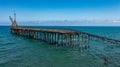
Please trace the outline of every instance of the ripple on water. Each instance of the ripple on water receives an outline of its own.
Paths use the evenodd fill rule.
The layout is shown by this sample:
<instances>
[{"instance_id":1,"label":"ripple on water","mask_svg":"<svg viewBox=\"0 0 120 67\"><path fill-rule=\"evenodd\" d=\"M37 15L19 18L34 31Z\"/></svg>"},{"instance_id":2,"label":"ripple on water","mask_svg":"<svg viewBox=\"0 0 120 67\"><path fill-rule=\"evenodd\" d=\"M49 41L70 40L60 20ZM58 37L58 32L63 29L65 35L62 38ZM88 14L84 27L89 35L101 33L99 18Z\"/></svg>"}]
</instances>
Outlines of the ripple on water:
<instances>
[{"instance_id":1,"label":"ripple on water","mask_svg":"<svg viewBox=\"0 0 120 67\"><path fill-rule=\"evenodd\" d=\"M23 48L18 46L14 46L14 48L6 49L2 51L4 52L0 52L0 66L10 67L8 66L10 65L14 65L16 67L17 65L22 66L18 64L21 63L22 63L22 59L20 58L22 58L25 51L25 47L23 47ZM15 49L15 47L16 47L16 48Z\"/></svg>"},{"instance_id":2,"label":"ripple on water","mask_svg":"<svg viewBox=\"0 0 120 67\"><path fill-rule=\"evenodd\" d=\"M2 42L0 45L1 46L12 44L15 44L15 42Z\"/></svg>"},{"instance_id":3,"label":"ripple on water","mask_svg":"<svg viewBox=\"0 0 120 67\"><path fill-rule=\"evenodd\" d=\"M16 46L14 44L16 43L12 42L1 42L0 47L0 51L4 50L8 50L14 46Z\"/></svg>"},{"instance_id":4,"label":"ripple on water","mask_svg":"<svg viewBox=\"0 0 120 67\"><path fill-rule=\"evenodd\" d=\"M0 66L10 67L8 66L13 65L14 65L14 67L19 66L17 65L21 66L18 64L22 62L21 56L22 58L22 54L16 54L12 55L14 54L9 54L8 56L4 56L1 58L0 59ZM15 65L16 65L17 66L15 66Z\"/></svg>"}]
</instances>

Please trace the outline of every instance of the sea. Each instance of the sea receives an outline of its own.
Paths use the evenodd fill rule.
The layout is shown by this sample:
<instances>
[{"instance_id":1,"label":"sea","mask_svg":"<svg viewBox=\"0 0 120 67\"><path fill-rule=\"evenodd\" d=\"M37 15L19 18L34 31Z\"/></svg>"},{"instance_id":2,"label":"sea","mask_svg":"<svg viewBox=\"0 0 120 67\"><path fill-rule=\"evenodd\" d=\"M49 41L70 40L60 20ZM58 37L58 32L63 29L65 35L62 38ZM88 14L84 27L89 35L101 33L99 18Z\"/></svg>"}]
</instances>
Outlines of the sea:
<instances>
[{"instance_id":1,"label":"sea","mask_svg":"<svg viewBox=\"0 0 120 67\"><path fill-rule=\"evenodd\" d=\"M91 44L90 43L90 48L86 50L82 51L76 50L71 50L71 48L61 47L53 45L51 45L47 43L37 40L31 39L26 37L14 35L10 33L10 27L8 26L0 26L0 67L120 67L120 44L105 44L101 42L95 42ZM120 28L118 25L117 27L111 26L74 26L32 26L30 27L37 28L55 29L74 29L76 30L85 32L93 34L110 38L118 40L120 40ZM106 65L104 62L104 57L107 57L108 61L108 62Z\"/></svg>"}]
</instances>

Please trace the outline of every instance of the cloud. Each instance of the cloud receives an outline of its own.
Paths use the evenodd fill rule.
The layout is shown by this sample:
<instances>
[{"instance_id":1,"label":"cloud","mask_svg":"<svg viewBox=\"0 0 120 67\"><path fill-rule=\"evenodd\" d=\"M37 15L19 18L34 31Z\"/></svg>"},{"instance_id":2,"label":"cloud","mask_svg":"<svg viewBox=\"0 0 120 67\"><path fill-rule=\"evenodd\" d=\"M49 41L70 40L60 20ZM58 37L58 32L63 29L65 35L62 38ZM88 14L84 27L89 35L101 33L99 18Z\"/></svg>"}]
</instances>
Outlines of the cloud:
<instances>
[{"instance_id":1,"label":"cloud","mask_svg":"<svg viewBox=\"0 0 120 67\"><path fill-rule=\"evenodd\" d=\"M116 23L120 23L120 20L115 20L112 22Z\"/></svg>"},{"instance_id":2,"label":"cloud","mask_svg":"<svg viewBox=\"0 0 120 67\"><path fill-rule=\"evenodd\" d=\"M49 20L51 21L33 21L27 22L23 22L17 23L21 25L34 26L120 26L120 21L104 20L83 20L77 21L73 20L75 21L67 20L55 20L57 21L53 20Z\"/></svg>"},{"instance_id":3,"label":"cloud","mask_svg":"<svg viewBox=\"0 0 120 67\"><path fill-rule=\"evenodd\" d=\"M18 25L23 26L120 26L120 20L113 20L115 21L111 20L78 20L80 21L76 20L71 20L73 21L69 20L50 20L46 21L20 21L19 20ZM11 25L11 23L8 24L7 22L5 23L6 22L0 24L1 25Z\"/></svg>"}]
</instances>

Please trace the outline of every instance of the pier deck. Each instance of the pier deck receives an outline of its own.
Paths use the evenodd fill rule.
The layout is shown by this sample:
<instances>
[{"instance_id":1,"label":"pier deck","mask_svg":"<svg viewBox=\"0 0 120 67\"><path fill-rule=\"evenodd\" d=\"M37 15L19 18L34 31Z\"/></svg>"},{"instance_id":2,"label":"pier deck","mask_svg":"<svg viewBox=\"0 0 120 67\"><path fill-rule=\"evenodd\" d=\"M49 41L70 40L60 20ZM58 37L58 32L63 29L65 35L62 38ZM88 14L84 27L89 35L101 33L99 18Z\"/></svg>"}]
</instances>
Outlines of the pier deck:
<instances>
[{"instance_id":1,"label":"pier deck","mask_svg":"<svg viewBox=\"0 0 120 67\"><path fill-rule=\"evenodd\" d=\"M80 47L89 48L90 46L90 42L94 41L92 40L105 43L115 44L119 44L120 46L120 40L117 40L109 38L96 35L84 32L74 30L68 29L63 30L61 29L41 29L27 28L15 27L17 28L12 27L14 28L10 28L11 32L12 33L18 35L29 37L35 39L46 42L50 44L54 44L60 46L62 45L63 46L78 47L78 48Z\"/></svg>"}]
</instances>

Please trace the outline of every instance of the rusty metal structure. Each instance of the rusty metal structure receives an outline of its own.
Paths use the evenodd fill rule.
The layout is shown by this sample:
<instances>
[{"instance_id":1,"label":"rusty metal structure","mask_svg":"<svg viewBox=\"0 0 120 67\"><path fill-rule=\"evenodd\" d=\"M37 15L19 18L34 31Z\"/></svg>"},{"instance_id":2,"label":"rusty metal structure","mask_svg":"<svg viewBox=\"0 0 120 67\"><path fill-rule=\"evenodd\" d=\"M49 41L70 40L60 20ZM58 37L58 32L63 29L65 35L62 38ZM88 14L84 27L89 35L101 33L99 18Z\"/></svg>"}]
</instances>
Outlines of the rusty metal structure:
<instances>
[{"instance_id":1,"label":"rusty metal structure","mask_svg":"<svg viewBox=\"0 0 120 67\"><path fill-rule=\"evenodd\" d=\"M18 28L18 25L16 21L16 13L14 13L14 20L10 15L9 18L10 19L12 23L11 28Z\"/></svg>"},{"instance_id":2,"label":"rusty metal structure","mask_svg":"<svg viewBox=\"0 0 120 67\"><path fill-rule=\"evenodd\" d=\"M11 16L9 16L10 20L11 20L12 24L10 28L11 33L18 35L19 35L35 39L42 41L43 41L50 44L54 44L58 46L63 46L75 48L81 49L85 49L89 48L92 41L95 40L93 41L98 41L100 42L114 44L119 44L120 46L120 40L117 40L109 38L96 35L84 32L74 30L68 29L63 30L61 29L43 29L29 28L19 27L16 21L16 15L14 12L14 21Z\"/></svg>"}]
</instances>

